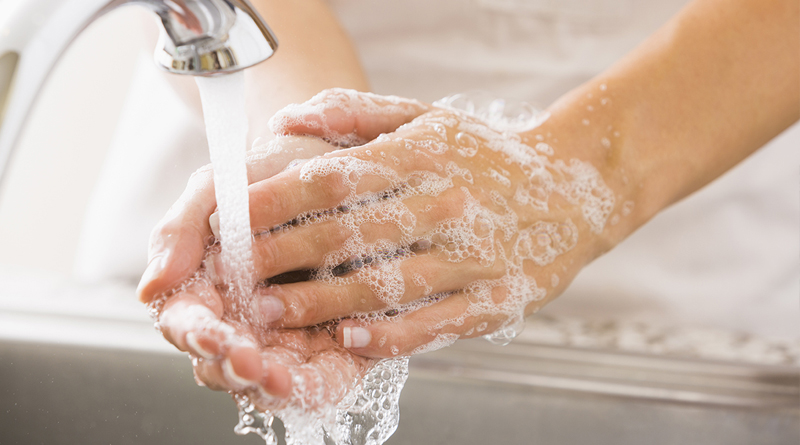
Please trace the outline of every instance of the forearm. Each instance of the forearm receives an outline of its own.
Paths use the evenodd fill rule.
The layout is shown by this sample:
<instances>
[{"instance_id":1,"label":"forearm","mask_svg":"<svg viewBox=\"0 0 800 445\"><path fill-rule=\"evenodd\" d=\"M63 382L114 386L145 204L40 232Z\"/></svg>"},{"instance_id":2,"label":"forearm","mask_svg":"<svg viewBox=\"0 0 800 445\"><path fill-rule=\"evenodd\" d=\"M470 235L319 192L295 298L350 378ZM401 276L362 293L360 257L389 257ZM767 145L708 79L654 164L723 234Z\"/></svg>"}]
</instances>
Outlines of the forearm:
<instances>
[{"instance_id":1,"label":"forearm","mask_svg":"<svg viewBox=\"0 0 800 445\"><path fill-rule=\"evenodd\" d=\"M269 24L278 37L279 47L274 56L267 61L245 71L246 76L251 139L258 137L272 137L267 122L276 111L291 103L302 103L325 88L339 87L367 91L369 86L353 45L324 0L283 1L273 0L251 0L254 6Z\"/></svg>"},{"instance_id":2,"label":"forearm","mask_svg":"<svg viewBox=\"0 0 800 445\"><path fill-rule=\"evenodd\" d=\"M615 244L664 208L705 185L746 157L800 118L800 4L793 0L698 0L691 4L627 57L596 78L564 97L551 107L552 118L544 126L561 139L559 144L580 145L584 158L596 165L619 198L614 212L618 215L623 202L629 200L634 203L633 211L617 225L607 225L605 249Z\"/></svg>"}]
</instances>

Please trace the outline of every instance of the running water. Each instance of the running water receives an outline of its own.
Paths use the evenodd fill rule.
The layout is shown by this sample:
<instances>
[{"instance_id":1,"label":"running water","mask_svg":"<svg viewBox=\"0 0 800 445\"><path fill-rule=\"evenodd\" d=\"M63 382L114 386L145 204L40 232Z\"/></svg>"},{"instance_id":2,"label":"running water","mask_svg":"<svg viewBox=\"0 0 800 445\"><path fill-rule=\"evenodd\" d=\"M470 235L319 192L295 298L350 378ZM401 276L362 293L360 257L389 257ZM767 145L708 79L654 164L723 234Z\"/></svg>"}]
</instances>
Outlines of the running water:
<instances>
[{"instance_id":1,"label":"running water","mask_svg":"<svg viewBox=\"0 0 800 445\"><path fill-rule=\"evenodd\" d=\"M214 171L214 180L219 222L222 263L226 272L223 280L229 284L233 296L233 313L242 313L236 310L253 284L252 242L249 212L248 183L245 159L247 147L247 137L248 125L245 109L244 76L242 72L216 77L195 77L201 98L211 160Z\"/></svg>"},{"instance_id":2,"label":"running water","mask_svg":"<svg viewBox=\"0 0 800 445\"><path fill-rule=\"evenodd\" d=\"M216 77L196 77L202 103L211 160L214 171L214 180L219 226L223 279L229 286L230 314L240 322L247 322L241 318L254 285L254 276L246 162L247 117L245 111L244 77L242 72ZM399 396L408 374L408 357L402 357L378 362L344 398L339 404L323 412L312 413L306 410L285 409L278 413L285 426L287 445L337 444L342 445L381 445L392 435L399 422ZM267 445L277 445L278 440L272 426L274 413L258 411L246 396L235 393L240 421L234 430L239 434L255 433L265 439ZM296 386L302 382L295 379Z\"/></svg>"}]
</instances>

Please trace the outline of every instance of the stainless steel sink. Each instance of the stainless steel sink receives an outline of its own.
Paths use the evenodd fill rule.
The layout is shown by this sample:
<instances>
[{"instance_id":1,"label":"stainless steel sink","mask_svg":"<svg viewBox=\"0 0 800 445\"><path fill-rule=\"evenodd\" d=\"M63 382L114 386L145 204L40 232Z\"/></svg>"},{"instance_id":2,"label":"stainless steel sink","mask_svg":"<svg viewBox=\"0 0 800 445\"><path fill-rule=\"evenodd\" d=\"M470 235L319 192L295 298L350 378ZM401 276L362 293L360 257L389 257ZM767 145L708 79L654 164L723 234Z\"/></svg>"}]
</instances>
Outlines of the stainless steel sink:
<instances>
[{"instance_id":1,"label":"stainless steel sink","mask_svg":"<svg viewBox=\"0 0 800 445\"><path fill-rule=\"evenodd\" d=\"M448 348L411 358L411 375L401 397L401 423L389 444L538 444L647 445L670 444L784 444L800 444L800 367L691 359L542 344L523 337L502 348L480 340L461 341ZM14 287L4 279L5 293L0 296L0 444L263 444L257 436L239 437L232 433L238 416L231 396L195 386L189 361L160 338L128 288L107 289L70 288L60 283L31 287L35 281L24 279L25 286Z\"/></svg>"},{"instance_id":2,"label":"stainless steel sink","mask_svg":"<svg viewBox=\"0 0 800 445\"><path fill-rule=\"evenodd\" d=\"M470 341L448 349L412 359L411 375L401 397L401 424L389 444L788 444L800 444L800 395L797 369L720 363L710 363L520 344L501 347ZM236 437L231 430L238 419L230 396L196 387L188 360L177 354L20 342L0 343L0 444L173 444L264 443L256 436Z\"/></svg>"}]
</instances>

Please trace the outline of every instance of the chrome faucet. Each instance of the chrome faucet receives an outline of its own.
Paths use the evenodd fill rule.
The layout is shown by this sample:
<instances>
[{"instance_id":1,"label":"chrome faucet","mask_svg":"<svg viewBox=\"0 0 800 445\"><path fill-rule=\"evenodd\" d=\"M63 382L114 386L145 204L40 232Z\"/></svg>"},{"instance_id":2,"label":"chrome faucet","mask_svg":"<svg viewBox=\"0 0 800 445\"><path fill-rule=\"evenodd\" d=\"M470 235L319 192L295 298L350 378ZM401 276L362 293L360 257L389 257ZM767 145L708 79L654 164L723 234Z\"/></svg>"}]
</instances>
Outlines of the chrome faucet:
<instances>
[{"instance_id":1,"label":"chrome faucet","mask_svg":"<svg viewBox=\"0 0 800 445\"><path fill-rule=\"evenodd\" d=\"M14 146L35 98L55 63L75 37L96 18L117 7L132 4L147 7L158 15L162 26L154 57L157 65L171 73L210 76L239 71L269 58L277 48L277 41L273 33L247 0L1 0L0 5L0 185Z\"/></svg>"}]
</instances>

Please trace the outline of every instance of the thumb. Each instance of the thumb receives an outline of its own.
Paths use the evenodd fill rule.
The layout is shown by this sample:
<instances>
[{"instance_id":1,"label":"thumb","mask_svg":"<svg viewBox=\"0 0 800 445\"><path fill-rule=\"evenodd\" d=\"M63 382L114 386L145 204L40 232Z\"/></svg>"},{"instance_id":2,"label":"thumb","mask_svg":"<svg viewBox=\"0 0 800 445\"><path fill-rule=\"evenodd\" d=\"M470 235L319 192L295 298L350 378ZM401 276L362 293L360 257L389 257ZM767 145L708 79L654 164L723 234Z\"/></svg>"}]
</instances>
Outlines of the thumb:
<instances>
[{"instance_id":1,"label":"thumb","mask_svg":"<svg viewBox=\"0 0 800 445\"><path fill-rule=\"evenodd\" d=\"M430 106L415 100L391 96L384 96L352 90L335 88L323 91L302 104L291 104L276 113L270 121L270 127L275 134L280 136L291 135L304 135L320 137L335 145L346 147L361 145L374 139L381 134L395 131L397 128L429 110Z\"/></svg>"}]
</instances>

